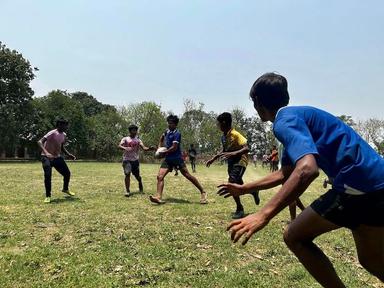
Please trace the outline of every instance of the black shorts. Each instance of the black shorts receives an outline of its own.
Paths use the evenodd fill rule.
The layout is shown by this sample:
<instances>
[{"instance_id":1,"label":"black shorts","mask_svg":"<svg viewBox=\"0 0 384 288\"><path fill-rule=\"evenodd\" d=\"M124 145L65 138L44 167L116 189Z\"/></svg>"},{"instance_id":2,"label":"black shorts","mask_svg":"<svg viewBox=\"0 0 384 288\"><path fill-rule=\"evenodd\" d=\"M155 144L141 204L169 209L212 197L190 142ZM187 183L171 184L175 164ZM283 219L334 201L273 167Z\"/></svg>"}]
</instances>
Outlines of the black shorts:
<instances>
[{"instance_id":1,"label":"black shorts","mask_svg":"<svg viewBox=\"0 0 384 288\"><path fill-rule=\"evenodd\" d=\"M362 224L370 226L384 226L384 190L376 191L361 195L352 195L332 189L331 189L310 205L313 210L321 216L333 223L340 226L346 227L351 229L355 229Z\"/></svg>"},{"instance_id":2,"label":"black shorts","mask_svg":"<svg viewBox=\"0 0 384 288\"><path fill-rule=\"evenodd\" d=\"M179 170L186 167L186 165L183 159L164 159L160 167L162 168L166 168L170 171L173 171L171 170L175 169Z\"/></svg>"},{"instance_id":3,"label":"black shorts","mask_svg":"<svg viewBox=\"0 0 384 288\"><path fill-rule=\"evenodd\" d=\"M124 174L127 175L128 175L131 173L136 176L138 176L140 175L139 162L138 160L134 161L124 160L122 164L124 170Z\"/></svg>"},{"instance_id":4,"label":"black shorts","mask_svg":"<svg viewBox=\"0 0 384 288\"><path fill-rule=\"evenodd\" d=\"M228 165L228 175L229 177L228 182L233 183L242 184L244 183L242 178L245 172L246 168L246 167L240 165L236 165Z\"/></svg>"}]
</instances>

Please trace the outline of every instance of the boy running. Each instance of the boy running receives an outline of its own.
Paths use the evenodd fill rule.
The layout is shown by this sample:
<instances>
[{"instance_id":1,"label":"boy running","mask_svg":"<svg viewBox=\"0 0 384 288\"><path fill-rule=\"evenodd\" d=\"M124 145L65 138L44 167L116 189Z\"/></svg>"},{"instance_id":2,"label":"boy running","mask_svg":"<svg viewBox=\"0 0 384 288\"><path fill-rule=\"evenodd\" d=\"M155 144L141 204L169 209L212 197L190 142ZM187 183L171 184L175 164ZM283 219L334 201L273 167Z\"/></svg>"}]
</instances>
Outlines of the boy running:
<instances>
[{"instance_id":1,"label":"boy running","mask_svg":"<svg viewBox=\"0 0 384 288\"><path fill-rule=\"evenodd\" d=\"M165 202L162 200L164 185L164 180L165 176L175 168L176 168L180 171L182 175L195 185L199 190L201 194L200 203L203 204L208 204L207 195L203 188L196 178L190 174L182 158L181 147L181 133L177 130L177 126L179 121L178 117L174 115L170 115L167 117L168 129L160 138L159 147L163 147L165 143L165 147L168 149L163 153L165 156L165 158L161 165L157 178L157 196L150 196L150 201L157 204L161 204Z\"/></svg>"},{"instance_id":2,"label":"boy running","mask_svg":"<svg viewBox=\"0 0 384 288\"><path fill-rule=\"evenodd\" d=\"M141 147L145 151L151 150L151 148L145 146L139 137L137 136L138 128L136 125L130 125L128 128L129 132L129 136L123 138L120 142L119 147L124 151L123 156L123 160L122 164L125 176L125 185L126 191L124 196L128 197L131 196L130 187L130 178L131 172L137 180L139 185L139 191L143 194L143 188L142 179L140 175L139 162L139 151Z\"/></svg>"},{"instance_id":3,"label":"boy running","mask_svg":"<svg viewBox=\"0 0 384 288\"><path fill-rule=\"evenodd\" d=\"M322 110L307 106L287 107L289 100L287 80L283 76L273 73L267 73L258 78L251 88L250 95L256 110L262 121L273 121L273 131L276 137L284 146L282 157L282 168L257 181L241 185L231 183L220 185L219 194L237 196L256 190L268 189L283 184L278 193L258 212L243 219L231 222L227 229L231 231L231 238L235 243L243 236L243 244L247 243L254 233L264 228L274 216L300 196L318 176L320 167L332 181L332 188L303 211L285 230L284 237L286 244L313 277L324 287L345 287L329 260L323 252L312 240L325 233L344 227L350 229L354 239L359 261L364 268L384 282L384 159L351 128L336 117Z\"/></svg>"},{"instance_id":4,"label":"boy running","mask_svg":"<svg viewBox=\"0 0 384 288\"><path fill-rule=\"evenodd\" d=\"M50 131L39 140L38 144L42 151L41 156L42 166L44 173L44 182L45 186L46 196L44 203L51 203L51 189L52 167L54 167L63 177L63 187L62 192L68 194L66 195L74 196L75 194L69 191L69 187L70 177L71 173L62 155L62 152L75 161L76 158L73 154L69 153L64 146L66 139L66 132L68 128L68 121L64 119L59 119L56 123L56 129Z\"/></svg>"},{"instance_id":5,"label":"boy running","mask_svg":"<svg viewBox=\"0 0 384 288\"><path fill-rule=\"evenodd\" d=\"M249 151L247 144L247 139L232 127L232 116L229 112L224 112L217 117L217 122L218 126L223 133L221 140L223 148L222 152L216 155L205 163L208 168L217 158L227 159L228 165L228 170L227 168L229 179L227 180L231 183L244 184L242 178L245 172L248 163L248 159L247 155ZM233 196L236 203L236 210L231 217L234 219L239 219L244 217L244 209L239 196ZM258 205L260 201L257 191L252 192L256 205Z\"/></svg>"}]
</instances>

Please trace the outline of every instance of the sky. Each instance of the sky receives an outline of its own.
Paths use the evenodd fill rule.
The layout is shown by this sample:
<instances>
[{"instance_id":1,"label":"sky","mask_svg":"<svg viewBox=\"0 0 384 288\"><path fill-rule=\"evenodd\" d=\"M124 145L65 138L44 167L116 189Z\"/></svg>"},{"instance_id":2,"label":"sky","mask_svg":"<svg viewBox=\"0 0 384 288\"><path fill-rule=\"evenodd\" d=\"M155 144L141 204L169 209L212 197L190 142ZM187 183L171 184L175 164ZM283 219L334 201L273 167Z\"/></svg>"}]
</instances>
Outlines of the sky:
<instances>
[{"instance_id":1,"label":"sky","mask_svg":"<svg viewBox=\"0 0 384 288\"><path fill-rule=\"evenodd\" d=\"M182 114L184 99L190 99L204 103L207 111L223 112L239 106L250 115L255 114L249 97L249 90L255 80L265 72L278 72L288 79L291 105L309 105L318 107L337 115L351 115L354 119L383 118L384 100L383 84L384 76L384 1L330 0L267 0L263 1L221 0L168 0L136 0L85 1L77 0L55 1L45 0L0 0L0 40L10 48L18 51L39 69L32 84L36 96L45 96L50 90L61 89L69 92L82 91L90 93L101 102L120 106L145 101L153 101L161 105L163 110Z\"/></svg>"}]
</instances>

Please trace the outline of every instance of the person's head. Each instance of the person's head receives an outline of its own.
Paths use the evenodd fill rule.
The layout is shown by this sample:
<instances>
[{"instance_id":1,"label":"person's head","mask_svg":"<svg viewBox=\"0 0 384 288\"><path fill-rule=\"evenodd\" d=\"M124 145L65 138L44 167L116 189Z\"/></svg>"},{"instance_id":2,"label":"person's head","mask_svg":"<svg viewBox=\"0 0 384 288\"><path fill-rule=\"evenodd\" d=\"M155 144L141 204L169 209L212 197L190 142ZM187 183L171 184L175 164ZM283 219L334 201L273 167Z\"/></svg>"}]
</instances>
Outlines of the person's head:
<instances>
[{"instance_id":1,"label":"person's head","mask_svg":"<svg viewBox=\"0 0 384 288\"><path fill-rule=\"evenodd\" d=\"M168 128L172 131L173 130L175 130L179 122L179 118L175 115L171 115L173 114L169 115L166 119L168 124Z\"/></svg>"},{"instance_id":2,"label":"person's head","mask_svg":"<svg viewBox=\"0 0 384 288\"><path fill-rule=\"evenodd\" d=\"M135 137L137 134L138 130L138 126L137 126L133 124L131 124L128 128L128 129L130 136L131 137Z\"/></svg>"},{"instance_id":3,"label":"person's head","mask_svg":"<svg viewBox=\"0 0 384 288\"><path fill-rule=\"evenodd\" d=\"M274 73L266 73L259 77L255 82L251 88L250 93L250 98L252 99L255 109L259 115L262 121L273 121L276 113L281 107L287 106L289 102L288 83L285 77L281 75Z\"/></svg>"},{"instance_id":4,"label":"person's head","mask_svg":"<svg viewBox=\"0 0 384 288\"><path fill-rule=\"evenodd\" d=\"M276 150L277 149L276 145L273 145L272 148L272 150Z\"/></svg>"},{"instance_id":5,"label":"person's head","mask_svg":"<svg viewBox=\"0 0 384 288\"><path fill-rule=\"evenodd\" d=\"M218 126L222 132L225 132L231 129L232 125L232 116L230 113L226 112L225 112L221 114L216 118Z\"/></svg>"},{"instance_id":6,"label":"person's head","mask_svg":"<svg viewBox=\"0 0 384 288\"><path fill-rule=\"evenodd\" d=\"M58 118L56 121L56 127L59 132L66 132L68 128L69 123L68 120L67 120L63 118Z\"/></svg>"},{"instance_id":7,"label":"person's head","mask_svg":"<svg viewBox=\"0 0 384 288\"><path fill-rule=\"evenodd\" d=\"M194 148L194 144L190 144L190 148Z\"/></svg>"}]
</instances>

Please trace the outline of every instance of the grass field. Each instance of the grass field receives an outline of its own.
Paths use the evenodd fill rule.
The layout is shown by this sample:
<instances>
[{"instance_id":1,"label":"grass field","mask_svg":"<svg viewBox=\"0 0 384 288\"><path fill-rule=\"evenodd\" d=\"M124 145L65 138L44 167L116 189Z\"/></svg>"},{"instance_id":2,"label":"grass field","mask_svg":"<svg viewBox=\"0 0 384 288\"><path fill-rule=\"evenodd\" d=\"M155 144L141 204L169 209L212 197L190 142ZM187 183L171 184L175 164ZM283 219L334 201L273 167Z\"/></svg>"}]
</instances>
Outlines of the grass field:
<instances>
[{"instance_id":1,"label":"grass field","mask_svg":"<svg viewBox=\"0 0 384 288\"><path fill-rule=\"evenodd\" d=\"M284 245L281 235L289 217L288 209L281 213L263 230L254 236L245 247L232 244L225 229L234 206L233 200L216 197L216 185L226 179L226 166L213 166L209 169L198 165L196 175L209 193L210 205L199 205L199 192L181 176L174 177L172 173L166 178L165 195L166 205L155 206L148 201L148 195L155 192L158 165L144 164L141 168L145 189L145 195L136 193L130 198L123 197L123 178L121 166L117 163L90 163L72 162L68 164L72 172L71 190L77 193L74 199L64 197L61 192L61 178L55 171L53 179L53 203L43 204L43 177L40 163L14 164L0 163L0 287L130 287L134 286L163 287L319 287ZM340 229L316 240L335 264L337 270L348 287L384 287L358 265L351 235L346 229ZM323 192L320 177L301 198L306 206ZM245 175L246 182L268 172L250 166ZM251 196L243 196L246 212L251 213L257 211ZM261 192L262 204L266 202L276 190ZM137 190L137 182L133 182L132 192Z\"/></svg>"}]
</instances>

